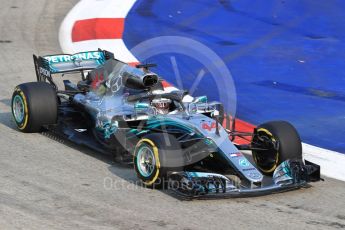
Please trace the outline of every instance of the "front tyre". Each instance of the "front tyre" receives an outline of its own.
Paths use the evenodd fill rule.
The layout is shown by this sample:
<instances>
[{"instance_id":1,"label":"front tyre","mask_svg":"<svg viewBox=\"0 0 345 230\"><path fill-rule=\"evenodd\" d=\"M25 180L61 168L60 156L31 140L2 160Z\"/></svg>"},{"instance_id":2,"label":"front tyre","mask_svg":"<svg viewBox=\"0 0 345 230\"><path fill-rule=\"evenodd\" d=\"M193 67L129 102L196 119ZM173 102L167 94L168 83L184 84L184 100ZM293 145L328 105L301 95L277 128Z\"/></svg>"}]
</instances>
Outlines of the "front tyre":
<instances>
[{"instance_id":1,"label":"front tyre","mask_svg":"<svg viewBox=\"0 0 345 230\"><path fill-rule=\"evenodd\" d=\"M154 188L162 188L167 175L168 170L179 171L182 169L182 166L178 167L168 167L167 161L169 162L175 156L180 156L182 151L181 145L173 135L167 134L159 134L155 133L144 136L136 145L134 152L134 168L138 177L143 183L145 185Z\"/></svg>"},{"instance_id":2,"label":"front tyre","mask_svg":"<svg viewBox=\"0 0 345 230\"><path fill-rule=\"evenodd\" d=\"M254 161L261 172L266 175L272 175L274 171L280 164L286 160L291 159L302 159L302 148L301 141L299 135L294 127L290 123L283 121L271 121L258 126L252 140L252 147L257 148L265 148L265 150L253 150L252 154Z\"/></svg>"}]
</instances>

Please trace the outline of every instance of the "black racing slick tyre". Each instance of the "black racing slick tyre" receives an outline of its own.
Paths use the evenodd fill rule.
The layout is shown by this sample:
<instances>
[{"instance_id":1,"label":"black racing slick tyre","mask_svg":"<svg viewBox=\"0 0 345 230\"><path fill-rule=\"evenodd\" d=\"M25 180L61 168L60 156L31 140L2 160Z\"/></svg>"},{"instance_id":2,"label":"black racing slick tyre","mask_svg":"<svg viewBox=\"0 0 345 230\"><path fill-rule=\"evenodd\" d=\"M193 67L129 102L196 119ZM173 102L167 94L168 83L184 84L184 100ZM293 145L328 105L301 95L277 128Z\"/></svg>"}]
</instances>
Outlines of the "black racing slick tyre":
<instances>
[{"instance_id":1,"label":"black racing slick tyre","mask_svg":"<svg viewBox=\"0 0 345 230\"><path fill-rule=\"evenodd\" d=\"M297 131L290 123L283 121L272 121L260 125L256 128L256 132L253 137L252 144L253 147L266 148L266 150L253 150L252 153L254 161L261 172L266 175L272 175L277 166L286 160L291 159L302 159L302 147L301 140Z\"/></svg>"},{"instance_id":2,"label":"black racing slick tyre","mask_svg":"<svg viewBox=\"0 0 345 230\"><path fill-rule=\"evenodd\" d=\"M43 125L48 125L57 123L57 112L58 104L56 92L54 88L49 84L45 82L30 82L18 85L13 92L11 105L13 117L17 126L20 131L28 133L37 132L41 131Z\"/></svg>"},{"instance_id":3,"label":"black racing slick tyre","mask_svg":"<svg viewBox=\"0 0 345 230\"><path fill-rule=\"evenodd\" d=\"M174 136L169 134L149 134L140 139L137 144L134 151L134 168L138 177L143 183L146 186L153 188L161 188L165 184L165 180L167 177L167 172L170 170L177 170L177 167L168 167L165 163L165 157L169 154L173 154L177 152L182 152L180 144ZM183 167L179 167L180 170Z\"/></svg>"}]
</instances>

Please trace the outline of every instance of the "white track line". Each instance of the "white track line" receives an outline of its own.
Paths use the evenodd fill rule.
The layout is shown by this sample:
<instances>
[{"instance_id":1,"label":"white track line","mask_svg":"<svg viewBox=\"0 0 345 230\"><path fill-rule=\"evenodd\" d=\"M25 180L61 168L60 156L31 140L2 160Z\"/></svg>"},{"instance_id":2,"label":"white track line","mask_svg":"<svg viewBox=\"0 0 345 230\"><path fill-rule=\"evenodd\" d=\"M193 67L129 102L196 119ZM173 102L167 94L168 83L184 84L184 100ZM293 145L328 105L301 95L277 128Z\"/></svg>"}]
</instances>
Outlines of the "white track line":
<instances>
[{"instance_id":1,"label":"white track line","mask_svg":"<svg viewBox=\"0 0 345 230\"><path fill-rule=\"evenodd\" d=\"M88 50L95 50L99 48L108 50L114 53L117 58L126 62L139 62L129 51L122 40L123 39L105 39L77 42L73 43L71 34L74 22L81 19L98 18L125 18L131 8L134 4L136 0L81 0L68 14L61 25L59 33L59 42L64 53L73 53ZM345 181L345 156L344 154L317 147L304 143L303 144L303 148L304 158L321 166L321 173L326 176Z\"/></svg>"},{"instance_id":2,"label":"white track line","mask_svg":"<svg viewBox=\"0 0 345 230\"><path fill-rule=\"evenodd\" d=\"M321 148L304 143L301 145L303 146L303 150L304 158L307 160L320 165L321 167L321 173L326 176L345 181L345 155L341 153Z\"/></svg>"}]
</instances>

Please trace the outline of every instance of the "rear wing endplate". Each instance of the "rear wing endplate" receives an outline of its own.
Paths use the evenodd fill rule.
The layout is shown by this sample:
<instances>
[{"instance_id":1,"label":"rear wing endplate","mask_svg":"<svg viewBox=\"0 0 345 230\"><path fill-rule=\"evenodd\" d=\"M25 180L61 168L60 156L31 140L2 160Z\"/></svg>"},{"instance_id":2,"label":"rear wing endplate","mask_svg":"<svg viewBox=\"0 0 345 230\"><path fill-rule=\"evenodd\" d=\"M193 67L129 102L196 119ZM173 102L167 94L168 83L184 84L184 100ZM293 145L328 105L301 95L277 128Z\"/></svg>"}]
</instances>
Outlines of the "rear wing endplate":
<instances>
[{"instance_id":1,"label":"rear wing endplate","mask_svg":"<svg viewBox=\"0 0 345 230\"><path fill-rule=\"evenodd\" d=\"M43 81L43 82L47 80L54 85L56 84L52 83L51 76L51 72L49 66L49 64L43 57L39 56L33 55L33 57L35 68L37 79L37 81Z\"/></svg>"}]
</instances>

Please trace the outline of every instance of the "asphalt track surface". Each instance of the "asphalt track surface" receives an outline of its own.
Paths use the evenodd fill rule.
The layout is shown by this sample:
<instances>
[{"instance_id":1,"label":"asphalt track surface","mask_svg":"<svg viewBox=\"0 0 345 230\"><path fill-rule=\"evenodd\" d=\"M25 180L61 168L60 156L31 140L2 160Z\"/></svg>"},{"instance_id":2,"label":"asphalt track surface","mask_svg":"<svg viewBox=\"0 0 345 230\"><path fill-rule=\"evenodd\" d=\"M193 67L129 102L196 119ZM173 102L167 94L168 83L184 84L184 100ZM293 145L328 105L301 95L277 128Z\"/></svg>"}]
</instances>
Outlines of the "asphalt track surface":
<instances>
[{"instance_id":1,"label":"asphalt track surface","mask_svg":"<svg viewBox=\"0 0 345 230\"><path fill-rule=\"evenodd\" d=\"M219 200L207 200L181 201L162 191L146 189L136 185L136 176L131 168L112 163L110 159L94 152L68 143L61 143L48 135L36 134L22 134L16 130L10 111L10 98L14 87L21 82L32 81L35 77L32 60L32 53L43 54L61 52L57 41L59 25L64 16L77 1L24 1L2 1L0 11L0 164L0 229L153 229L269 229L334 229L345 228L345 183L330 179L314 184L311 188L263 197ZM107 183L104 187L104 179Z\"/></svg>"}]
</instances>

